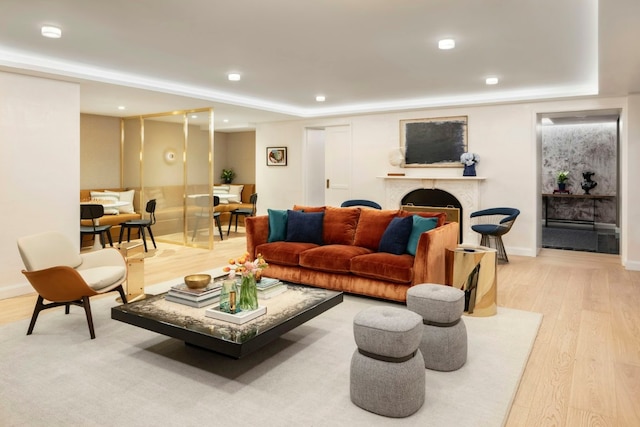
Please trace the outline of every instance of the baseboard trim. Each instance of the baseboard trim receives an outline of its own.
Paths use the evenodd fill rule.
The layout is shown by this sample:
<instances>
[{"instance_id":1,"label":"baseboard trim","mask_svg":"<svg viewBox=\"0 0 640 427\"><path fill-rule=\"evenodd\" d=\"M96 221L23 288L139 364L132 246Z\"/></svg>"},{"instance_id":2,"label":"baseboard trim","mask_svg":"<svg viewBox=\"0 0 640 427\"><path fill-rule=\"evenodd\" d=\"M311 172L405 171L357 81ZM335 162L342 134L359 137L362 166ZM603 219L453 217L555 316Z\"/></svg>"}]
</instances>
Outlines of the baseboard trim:
<instances>
[{"instance_id":1,"label":"baseboard trim","mask_svg":"<svg viewBox=\"0 0 640 427\"><path fill-rule=\"evenodd\" d=\"M640 261L629 261L627 260L624 266L626 270L636 271L640 271Z\"/></svg>"},{"instance_id":2,"label":"baseboard trim","mask_svg":"<svg viewBox=\"0 0 640 427\"><path fill-rule=\"evenodd\" d=\"M0 289L0 300L5 299L11 298L32 293L34 293L34 289L27 283L20 283L1 287Z\"/></svg>"}]
</instances>

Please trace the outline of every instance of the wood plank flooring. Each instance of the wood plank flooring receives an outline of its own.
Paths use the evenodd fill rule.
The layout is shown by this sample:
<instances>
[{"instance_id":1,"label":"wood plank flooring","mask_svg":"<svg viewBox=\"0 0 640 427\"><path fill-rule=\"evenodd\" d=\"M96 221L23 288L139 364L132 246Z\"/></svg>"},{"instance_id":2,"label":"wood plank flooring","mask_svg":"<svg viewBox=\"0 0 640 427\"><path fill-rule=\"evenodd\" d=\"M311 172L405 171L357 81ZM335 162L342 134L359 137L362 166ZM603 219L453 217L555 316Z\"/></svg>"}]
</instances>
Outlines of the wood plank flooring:
<instances>
[{"instance_id":1,"label":"wood plank flooring","mask_svg":"<svg viewBox=\"0 0 640 427\"><path fill-rule=\"evenodd\" d=\"M498 305L507 307L543 313L544 318L506 424L510 427L533 426L640 426L640 285L640 272L627 271L620 265L619 256L593 253L544 249L537 258L510 256L510 264L500 264L498 268ZM145 261L145 279L147 285L224 265L229 258L241 255L245 249L244 229L222 241L216 240L214 250L210 251L159 243L157 251L151 251ZM33 294L0 301L0 324L30 317L37 296Z\"/></svg>"}]
</instances>

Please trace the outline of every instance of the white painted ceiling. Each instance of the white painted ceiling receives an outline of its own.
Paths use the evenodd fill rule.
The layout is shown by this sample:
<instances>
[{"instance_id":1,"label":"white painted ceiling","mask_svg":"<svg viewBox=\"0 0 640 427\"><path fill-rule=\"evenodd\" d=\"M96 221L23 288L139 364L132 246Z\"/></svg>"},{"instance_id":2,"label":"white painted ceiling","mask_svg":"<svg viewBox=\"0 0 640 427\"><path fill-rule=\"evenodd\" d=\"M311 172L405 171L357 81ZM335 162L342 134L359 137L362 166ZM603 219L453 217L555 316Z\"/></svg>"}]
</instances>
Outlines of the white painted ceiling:
<instances>
[{"instance_id":1,"label":"white painted ceiling","mask_svg":"<svg viewBox=\"0 0 640 427\"><path fill-rule=\"evenodd\" d=\"M406 0L0 0L0 69L81 83L81 111L87 113L114 116L126 116L214 106L217 130L251 129L258 122L440 106L597 95L612 96L640 93L640 0ZM64 33L61 39L45 39L39 33L42 24L60 25ZM437 40L447 37L456 39L456 48L449 51L437 50ZM227 72L241 72L241 82L228 82ZM489 87L483 82L487 76L497 76L501 83ZM314 101L318 93L327 96L324 104Z\"/></svg>"}]
</instances>

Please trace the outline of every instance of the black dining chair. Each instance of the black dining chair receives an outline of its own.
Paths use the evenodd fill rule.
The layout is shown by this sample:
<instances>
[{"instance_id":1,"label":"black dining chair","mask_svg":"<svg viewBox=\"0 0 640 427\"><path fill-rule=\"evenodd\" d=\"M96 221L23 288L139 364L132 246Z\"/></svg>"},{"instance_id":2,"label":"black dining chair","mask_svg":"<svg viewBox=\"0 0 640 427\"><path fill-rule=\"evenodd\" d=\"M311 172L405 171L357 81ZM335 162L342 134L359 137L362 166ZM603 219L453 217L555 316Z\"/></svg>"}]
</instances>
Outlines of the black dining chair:
<instances>
[{"instance_id":1,"label":"black dining chair","mask_svg":"<svg viewBox=\"0 0 640 427\"><path fill-rule=\"evenodd\" d=\"M192 239L193 242L197 234L200 218L209 218L209 196L200 196L196 198L196 205L200 207L200 212L195 213L196 219ZM215 212L215 207L220 204L220 198L217 196L213 196L213 203L214 211L212 215L219 232L221 240L223 240L223 233L221 227L220 216L220 212Z\"/></svg>"},{"instance_id":2,"label":"black dining chair","mask_svg":"<svg viewBox=\"0 0 640 427\"><path fill-rule=\"evenodd\" d=\"M517 208L499 207L477 211L470 214L472 221L471 229L481 235L481 246L493 247L497 250L497 256L499 260L509 262L507 254L502 241L502 235L508 233L520 212ZM491 242L495 243L491 246Z\"/></svg>"},{"instance_id":3,"label":"black dining chair","mask_svg":"<svg viewBox=\"0 0 640 427\"><path fill-rule=\"evenodd\" d=\"M105 248L105 234L108 239L110 246L113 247L113 243L110 231L112 227L111 225L98 225L99 219L100 217L104 216L104 209L103 205L97 204L80 204L80 214L81 220L91 220L92 225L90 226L80 225L80 244L82 248L83 235L88 235L99 236L102 247Z\"/></svg>"},{"instance_id":4,"label":"black dining chair","mask_svg":"<svg viewBox=\"0 0 640 427\"><path fill-rule=\"evenodd\" d=\"M341 205L341 207L355 207L353 206L367 207L380 210L382 209L381 205L373 201L362 199L351 199L353 200L348 200L344 201Z\"/></svg>"},{"instance_id":5,"label":"black dining chair","mask_svg":"<svg viewBox=\"0 0 640 427\"><path fill-rule=\"evenodd\" d=\"M151 226L156 223L155 211L156 207L156 199L152 199L147 202L145 210L149 215L149 219L130 220L120 224L121 227L119 237L119 243L123 242L122 241L124 229L127 229L127 242L130 242L131 228L136 228L139 230L140 236L143 242L145 252L148 252L145 234L145 229L147 230L152 241L154 248L157 248L152 231Z\"/></svg>"},{"instance_id":6,"label":"black dining chair","mask_svg":"<svg viewBox=\"0 0 640 427\"><path fill-rule=\"evenodd\" d=\"M229 236L232 221L233 221L235 217L235 232L237 232L238 220L239 216L243 216L244 218L249 217L255 216L256 210L257 199L258 197L257 193L253 193L250 197L250 202L252 206L251 208L239 208L231 211L227 233Z\"/></svg>"}]
</instances>

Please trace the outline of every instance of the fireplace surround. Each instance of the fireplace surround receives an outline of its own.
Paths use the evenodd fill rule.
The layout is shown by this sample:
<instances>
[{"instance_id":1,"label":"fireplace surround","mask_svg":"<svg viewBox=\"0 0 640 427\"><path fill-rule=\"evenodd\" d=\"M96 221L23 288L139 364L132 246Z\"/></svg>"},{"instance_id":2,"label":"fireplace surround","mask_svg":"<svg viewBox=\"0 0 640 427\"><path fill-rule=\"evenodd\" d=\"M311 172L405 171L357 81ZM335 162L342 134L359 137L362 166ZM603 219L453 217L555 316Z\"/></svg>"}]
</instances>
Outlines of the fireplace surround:
<instances>
[{"instance_id":1,"label":"fireplace surround","mask_svg":"<svg viewBox=\"0 0 640 427\"><path fill-rule=\"evenodd\" d=\"M385 194L384 209L399 209L403 199L407 194L415 190L422 189L438 189L452 194L459 202L462 207L462 224L461 229L464 230L462 240L466 243L477 243L479 239L478 235L470 229L470 214L475 211L479 210L479 190L480 185L486 178L477 176L467 177L425 177L403 176L384 176L379 178L384 179Z\"/></svg>"}]
</instances>

